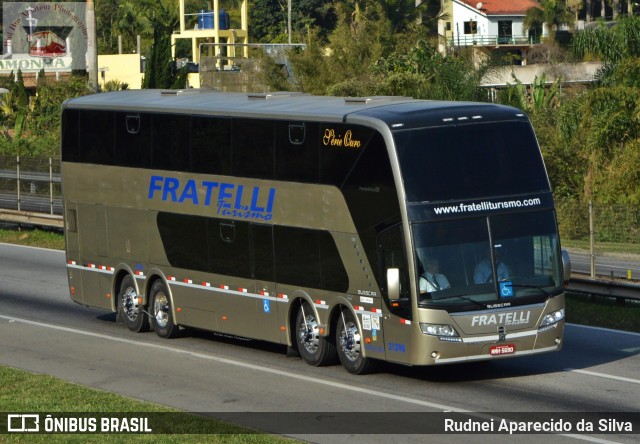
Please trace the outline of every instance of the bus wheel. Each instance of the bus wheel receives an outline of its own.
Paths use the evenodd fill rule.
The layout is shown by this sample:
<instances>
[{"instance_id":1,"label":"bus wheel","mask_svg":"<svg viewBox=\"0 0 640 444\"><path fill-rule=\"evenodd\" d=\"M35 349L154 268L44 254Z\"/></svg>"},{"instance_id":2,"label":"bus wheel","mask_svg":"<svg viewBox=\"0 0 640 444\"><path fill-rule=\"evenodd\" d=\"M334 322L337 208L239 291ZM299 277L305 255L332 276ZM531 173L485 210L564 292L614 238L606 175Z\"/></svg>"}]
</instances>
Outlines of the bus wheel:
<instances>
[{"instance_id":1,"label":"bus wheel","mask_svg":"<svg viewBox=\"0 0 640 444\"><path fill-rule=\"evenodd\" d=\"M375 368L375 363L372 359L363 357L362 352L363 343L361 333L352 313L348 310L342 310L337 323L336 329L337 351L340 361L347 371L353 374L365 374L370 372Z\"/></svg>"},{"instance_id":2,"label":"bus wheel","mask_svg":"<svg viewBox=\"0 0 640 444\"><path fill-rule=\"evenodd\" d=\"M134 332L141 332L149 330L149 323L147 315L144 312L144 307L139 304L139 298L136 289L133 277L128 274L123 280L121 284L118 296L118 314L128 329Z\"/></svg>"},{"instance_id":3,"label":"bus wheel","mask_svg":"<svg viewBox=\"0 0 640 444\"><path fill-rule=\"evenodd\" d=\"M157 335L163 338L172 338L176 336L180 328L174 323L170 299L165 285L161 280L157 280L152 286L151 290L150 305L149 304L151 321L154 329Z\"/></svg>"},{"instance_id":4,"label":"bus wheel","mask_svg":"<svg viewBox=\"0 0 640 444\"><path fill-rule=\"evenodd\" d=\"M299 352L303 359L309 364L315 366L323 366L332 364L336 362L336 354L335 345L330 341L320 335L318 323L313 311L307 302L303 302L300 307L296 318L295 333Z\"/></svg>"}]
</instances>

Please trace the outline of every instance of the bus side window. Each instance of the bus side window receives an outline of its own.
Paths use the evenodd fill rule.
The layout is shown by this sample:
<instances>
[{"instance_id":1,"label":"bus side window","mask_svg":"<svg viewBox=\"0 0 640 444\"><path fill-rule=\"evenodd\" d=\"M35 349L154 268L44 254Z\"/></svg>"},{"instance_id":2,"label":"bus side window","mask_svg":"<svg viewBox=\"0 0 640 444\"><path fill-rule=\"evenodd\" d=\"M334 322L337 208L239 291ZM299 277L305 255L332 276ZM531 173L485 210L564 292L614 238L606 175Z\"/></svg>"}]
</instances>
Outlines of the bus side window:
<instances>
[{"instance_id":1,"label":"bus side window","mask_svg":"<svg viewBox=\"0 0 640 444\"><path fill-rule=\"evenodd\" d=\"M61 145L62 149L62 160L68 162L80 162L79 137L79 114L78 110L72 109L65 109L61 117L62 137Z\"/></svg>"},{"instance_id":2,"label":"bus side window","mask_svg":"<svg viewBox=\"0 0 640 444\"><path fill-rule=\"evenodd\" d=\"M279 122L276 125L275 170L275 180L287 180L299 182L317 183L319 176L319 125L315 123L301 123Z\"/></svg>"},{"instance_id":3,"label":"bus side window","mask_svg":"<svg viewBox=\"0 0 640 444\"><path fill-rule=\"evenodd\" d=\"M189 165L190 127L190 117L185 115L153 114L153 136L152 168L165 170L184 171L188 169Z\"/></svg>"},{"instance_id":4,"label":"bus side window","mask_svg":"<svg viewBox=\"0 0 640 444\"><path fill-rule=\"evenodd\" d=\"M249 258L250 244L249 222L241 221L232 221L210 218L207 222L209 258L211 266L211 272L219 274L244 278L252 278L251 265Z\"/></svg>"},{"instance_id":5,"label":"bus side window","mask_svg":"<svg viewBox=\"0 0 640 444\"><path fill-rule=\"evenodd\" d=\"M274 173L274 155L275 123L269 120L234 118L232 121L232 174L236 176L263 179L273 179Z\"/></svg>"},{"instance_id":6,"label":"bus side window","mask_svg":"<svg viewBox=\"0 0 640 444\"><path fill-rule=\"evenodd\" d=\"M231 175L231 119L229 118L202 116L196 116L191 119L190 158L191 163L190 168L191 172L201 173L227 175Z\"/></svg>"},{"instance_id":7,"label":"bus side window","mask_svg":"<svg viewBox=\"0 0 640 444\"><path fill-rule=\"evenodd\" d=\"M84 110L78 114L78 130L79 134L78 143L78 158L81 162L106 165L113 165L116 163L115 158L115 122L114 113L104 111Z\"/></svg>"},{"instance_id":8,"label":"bus side window","mask_svg":"<svg viewBox=\"0 0 640 444\"><path fill-rule=\"evenodd\" d=\"M148 168L151 164L151 150L153 129L151 116L147 114L129 113L120 112L116 113L115 138L116 136L115 153L116 164L120 166L137 167Z\"/></svg>"}]
</instances>

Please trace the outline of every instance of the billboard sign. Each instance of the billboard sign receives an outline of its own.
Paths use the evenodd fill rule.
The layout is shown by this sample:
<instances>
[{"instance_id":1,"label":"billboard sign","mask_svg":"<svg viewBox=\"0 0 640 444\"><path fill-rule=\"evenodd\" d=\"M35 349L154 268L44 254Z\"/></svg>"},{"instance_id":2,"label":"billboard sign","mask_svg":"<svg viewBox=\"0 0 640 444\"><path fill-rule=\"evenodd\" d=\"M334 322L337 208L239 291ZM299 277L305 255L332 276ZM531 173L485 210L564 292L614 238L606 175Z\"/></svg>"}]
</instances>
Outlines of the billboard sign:
<instances>
[{"instance_id":1,"label":"billboard sign","mask_svg":"<svg viewBox=\"0 0 640 444\"><path fill-rule=\"evenodd\" d=\"M86 21L86 3L74 2L55 3L35 2L3 2L3 45L0 60L0 71L40 71L40 69L62 71L75 69L86 70L86 55L89 37Z\"/></svg>"}]
</instances>

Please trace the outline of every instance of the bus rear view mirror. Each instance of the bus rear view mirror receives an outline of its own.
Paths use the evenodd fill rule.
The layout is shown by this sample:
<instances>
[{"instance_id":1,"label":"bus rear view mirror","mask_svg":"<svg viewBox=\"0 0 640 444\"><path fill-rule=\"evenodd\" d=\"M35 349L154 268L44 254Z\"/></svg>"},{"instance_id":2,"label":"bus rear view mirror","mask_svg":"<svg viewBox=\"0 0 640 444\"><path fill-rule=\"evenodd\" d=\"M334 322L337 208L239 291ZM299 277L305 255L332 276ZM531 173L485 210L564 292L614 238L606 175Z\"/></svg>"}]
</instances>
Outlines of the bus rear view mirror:
<instances>
[{"instance_id":1,"label":"bus rear view mirror","mask_svg":"<svg viewBox=\"0 0 640 444\"><path fill-rule=\"evenodd\" d=\"M571 277L571 261L569 253L564 248L561 252L562 261L563 269L563 280L565 283L569 281Z\"/></svg>"},{"instance_id":2,"label":"bus rear view mirror","mask_svg":"<svg viewBox=\"0 0 640 444\"><path fill-rule=\"evenodd\" d=\"M398 268L388 268L387 271L387 284L388 296L390 300L398 300L400 297L400 274Z\"/></svg>"}]
</instances>

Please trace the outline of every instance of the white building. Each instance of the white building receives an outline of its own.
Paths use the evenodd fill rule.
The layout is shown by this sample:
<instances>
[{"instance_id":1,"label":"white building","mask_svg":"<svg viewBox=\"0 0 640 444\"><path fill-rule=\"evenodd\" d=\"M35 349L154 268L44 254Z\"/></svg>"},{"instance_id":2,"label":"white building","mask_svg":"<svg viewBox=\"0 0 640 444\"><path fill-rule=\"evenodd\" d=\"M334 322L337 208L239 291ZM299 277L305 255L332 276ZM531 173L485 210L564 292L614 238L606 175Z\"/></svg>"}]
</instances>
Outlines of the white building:
<instances>
[{"instance_id":1,"label":"white building","mask_svg":"<svg viewBox=\"0 0 640 444\"><path fill-rule=\"evenodd\" d=\"M443 54L448 54L465 47L472 47L484 52L498 50L520 56L519 60L526 61L526 51L533 45L540 42L541 38L546 36L544 29L525 29L523 24L526 13L530 8L540 7L540 3L536 0L442 0L441 13L442 17L439 21L439 51Z\"/></svg>"}]
</instances>

